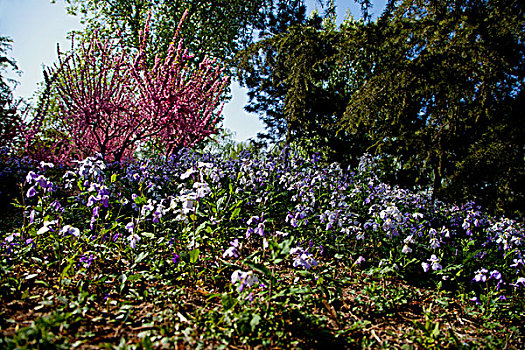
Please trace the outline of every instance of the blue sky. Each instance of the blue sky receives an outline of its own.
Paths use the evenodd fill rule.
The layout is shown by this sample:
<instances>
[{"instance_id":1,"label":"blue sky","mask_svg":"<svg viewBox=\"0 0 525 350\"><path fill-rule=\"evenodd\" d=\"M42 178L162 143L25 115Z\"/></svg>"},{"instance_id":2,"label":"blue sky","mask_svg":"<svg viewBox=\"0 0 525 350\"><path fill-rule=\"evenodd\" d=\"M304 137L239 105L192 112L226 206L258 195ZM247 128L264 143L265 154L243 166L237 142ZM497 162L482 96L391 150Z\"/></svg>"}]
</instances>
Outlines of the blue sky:
<instances>
[{"instance_id":1,"label":"blue sky","mask_svg":"<svg viewBox=\"0 0 525 350\"><path fill-rule=\"evenodd\" d=\"M18 66L22 73L20 77L14 77L20 83L15 92L16 96L30 99L40 82L43 81L42 65L51 66L57 58L57 42L64 50L69 48L70 43L66 36L69 31L82 28L77 17L67 15L64 6L63 0L58 0L52 5L50 0L0 0L0 35L10 37L13 41L11 55L16 61ZM255 136L259 132L263 130L263 125L258 119L257 115L246 113L243 108L247 101L246 91L235 82L231 85L233 98L223 109L224 120L223 126L235 132L237 141L242 141ZM336 4L338 8L338 19L341 20L349 9L354 17L360 17L359 9L352 0L337 0ZM310 11L314 10L316 0L306 0ZM373 11L379 13L379 9Z\"/></svg>"}]
</instances>

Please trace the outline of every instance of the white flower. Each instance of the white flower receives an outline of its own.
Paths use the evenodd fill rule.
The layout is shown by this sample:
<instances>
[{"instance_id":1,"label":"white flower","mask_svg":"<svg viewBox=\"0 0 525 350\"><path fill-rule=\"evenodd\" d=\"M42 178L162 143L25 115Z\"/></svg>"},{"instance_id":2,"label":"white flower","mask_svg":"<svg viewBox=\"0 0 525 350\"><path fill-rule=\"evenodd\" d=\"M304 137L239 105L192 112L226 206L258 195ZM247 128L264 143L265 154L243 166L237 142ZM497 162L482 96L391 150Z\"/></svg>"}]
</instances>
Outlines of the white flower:
<instances>
[{"instance_id":1,"label":"white flower","mask_svg":"<svg viewBox=\"0 0 525 350\"><path fill-rule=\"evenodd\" d=\"M481 268L475 272L475 276L473 280L477 282L485 282L487 279L486 273L487 275L488 271L488 270L484 268Z\"/></svg>"},{"instance_id":2,"label":"white flower","mask_svg":"<svg viewBox=\"0 0 525 350\"><path fill-rule=\"evenodd\" d=\"M53 220L51 221L46 221L44 222L44 226L37 231L37 235L38 233L39 235L47 232L51 230L50 226L53 225L57 224L58 222L57 220Z\"/></svg>"},{"instance_id":3,"label":"white flower","mask_svg":"<svg viewBox=\"0 0 525 350\"><path fill-rule=\"evenodd\" d=\"M136 234L132 234L126 238L131 242L129 243L131 248L134 249L136 248L136 243L140 241L140 236Z\"/></svg>"},{"instance_id":4,"label":"white flower","mask_svg":"<svg viewBox=\"0 0 525 350\"><path fill-rule=\"evenodd\" d=\"M429 242L429 244L432 249L436 249L436 248L440 247L440 243L438 239L436 237L432 237Z\"/></svg>"},{"instance_id":5,"label":"white flower","mask_svg":"<svg viewBox=\"0 0 525 350\"><path fill-rule=\"evenodd\" d=\"M290 254L294 255L299 254L305 253L304 252L304 250L300 247L296 247L291 249L290 250Z\"/></svg>"},{"instance_id":6,"label":"white flower","mask_svg":"<svg viewBox=\"0 0 525 350\"><path fill-rule=\"evenodd\" d=\"M19 237L20 235L21 234L16 232L12 234L11 235L6 237L5 240L5 241L9 243L13 241L15 236Z\"/></svg>"},{"instance_id":7,"label":"white flower","mask_svg":"<svg viewBox=\"0 0 525 350\"><path fill-rule=\"evenodd\" d=\"M195 207L195 199L194 199L189 196L188 196L184 198L184 203L183 201L182 208L183 214L187 214L191 212Z\"/></svg>"},{"instance_id":8,"label":"white flower","mask_svg":"<svg viewBox=\"0 0 525 350\"><path fill-rule=\"evenodd\" d=\"M46 167L50 168L54 168L56 166L52 163L47 163L43 161L40 162L40 167L42 168Z\"/></svg>"},{"instance_id":9,"label":"white flower","mask_svg":"<svg viewBox=\"0 0 525 350\"><path fill-rule=\"evenodd\" d=\"M200 162L200 160L197 164L197 167L200 168L206 168L208 169L213 168L213 164L208 162Z\"/></svg>"},{"instance_id":10,"label":"white flower","mask_svg":"<svg viewBox=\"0 0 525 350\"><path fill-rule=\"evenodd\" d=\"M410 247L409 248L407 244L405 244L402 250L402 253L408 253L412 252L412 249Z\"/></svg>"},{"instance_id":11,"label":"white flower","mask_svg":"<svg viewBox=\"0 0 525 350\"><path fill-rule=\"evenodd\" d=\"M189 169L179 177L181 178L179 179L184 180L188 178L197 171L192 168L191 168Z\"/></svg>"},{"instance_id":12,"label":"white flower","mask_svg":"<svg viewBox=\"0 0 525 350\"><path fill-rule=\"evenodd\" d=\"M65 234L69 234L75 236L75 237L79 237L80 235L80 230L77 228L73 227L69 225L65 225L61 230L60 232L65 235Z\"/></svg>"},{"instance_id":13,"label":"white flower","mask_svg":"<svg viewBox=\"0 0 525 350\"><path fill-rule=\"evenodd\" d=\"M128 223L125 227L130 233L133 233L134 227L134 222L132 221Z\"/></svg>"},{"instance_id":14,"label":"white flower","mask_svg":"<svg viewBox=\"0 0 525 350\"><path fill-rule=\"evenodd\" d=\"M303 268L308 269L313 266L317 266L317 262L310 253L304 253L299 256L296 257L293 264L294 267L305 267Z\"/></svg>"},{"instance_id":15,"label":"white flower","mask_svg":"<svg viewBox=\"0 0 525 350\"><path fill-rule=\"evenodd\" d=\"M254 275L252 271L244 272L240 270L236 270L232 275L231 278L232 284L237 284L235 283L239 282L239 287L237 291L242 292L243 289L247 287L248 288L252 287L254 284L259 282L258 278Z\"/></svg>"},{"instance_id":16,"label":"white flower","mask_svg":"<svg viewBox=\"0 0 525 350\"><path fill-rule=\"evenodd\" d=\"M429 261L431 264L432 270L437 271L438 269L442 269L442 267L439 263L439 259L437 258L435 254L432 254L430 259L426 260Z\"/></svg>"},{"instance_id":17,"label":"white flower","mask_svg":"<svg viewBox=\"0 0 525 350\"><path fill-rule=\"evenodd\" d=\"M421 213L413 213L412 215L414 219L421 219L425 216Z\"/></svg>"},{"instance_id":18,"label":"white flower","mask_svg":"<svg viewBox=\"0 0 525 350\"><path fill-rule=\"evenodd\" d=\"M202 198L204 197L211 192L211 189L210 189L208 184L204 182L196 182L193 184L193 188L197 190L196 191L197 198Z\"/></svg>"}]
</instances>

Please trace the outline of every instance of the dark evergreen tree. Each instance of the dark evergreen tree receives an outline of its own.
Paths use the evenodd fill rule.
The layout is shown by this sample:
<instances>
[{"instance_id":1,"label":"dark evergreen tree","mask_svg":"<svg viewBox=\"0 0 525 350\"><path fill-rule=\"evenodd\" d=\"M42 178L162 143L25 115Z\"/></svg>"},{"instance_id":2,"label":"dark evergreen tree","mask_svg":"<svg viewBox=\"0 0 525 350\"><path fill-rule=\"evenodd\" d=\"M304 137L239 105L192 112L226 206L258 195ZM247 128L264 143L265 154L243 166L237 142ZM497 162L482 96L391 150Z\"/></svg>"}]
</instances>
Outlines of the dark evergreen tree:
<instances>
[{"instance_id":1,"label":"dark evergreen tree","mask_svg":"<svg viewBox=\"0 0 525 350\"><path fill-rule=\"evenodd\" d=\"M524 74L525 40L524 15L525 3L516 0L456 1L405 0L401 2L390 1L387 10L379 20L366 26L363 37L348 37L345 53L351 57L362 54L374 57L371 74L355 92L349 102L342 125L349 131L360 133L364 129L369 130L374 140L376 152L386 152L398 155L407 169L421 169L421 178L431 178L437 196L451 200L473 199L487 205L513 212L523 210L524 150L525 133L522 103L525 78Z\"/></svg>"},{"instance_id":2,"label":"dark evergreen tree","mask_svg":"<svg viewBox=\"0 0 525 350\"><path fill-rule=\"evenodd\" d=\"M339 161L345 163L355 161L364 151L369 141L366 134L357 136L338 129L338 123L344 112L348 101L358 81L366 75L363 64L340 54L341 43L344 42L343 34L335 25L335 9L330 6L324 16L314 14L309 18L299 16L294 19L299 23L292 25L282 25L277 28L288 28L284 31L274 30L272 35L253 45L238 55L238 79L248 88L249 103L245 110L258 113L266 126L266 133L261 136L275 142L280 140L288 144L293 143L310 153L319 151L327 161ZM357 30L365 24L348 19L343 25L349 30ZM289 23L290 18L286 16L282 18Z\"/></svg>"}]
</instances>

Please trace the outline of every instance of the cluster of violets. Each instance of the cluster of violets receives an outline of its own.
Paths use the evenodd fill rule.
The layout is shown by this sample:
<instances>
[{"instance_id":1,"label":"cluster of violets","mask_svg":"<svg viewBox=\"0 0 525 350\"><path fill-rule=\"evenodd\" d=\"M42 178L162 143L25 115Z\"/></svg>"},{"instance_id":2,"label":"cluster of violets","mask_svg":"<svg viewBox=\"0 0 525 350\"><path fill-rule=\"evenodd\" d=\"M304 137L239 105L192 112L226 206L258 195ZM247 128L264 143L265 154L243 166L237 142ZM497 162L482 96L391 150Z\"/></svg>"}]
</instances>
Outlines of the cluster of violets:
<instances>
[{"instance_id":1,"label":"cluster of violets","mask_svg":"<svg viewBox=\"0 0 525 350\"><path fill-rule=\"evenodd\" d=\"M155 236L167 234L167 228L177 224L176 237L167 237L171 243L175 238L187 242L183 246L193 250L201 244L195 234L195 227L201 225L223 227L219 241L224 243L221 253L216 257L217 263L228 262L239 267L230 276L231 283L240 293L257 287L264 288L264 278L249 268L246 259L256 251L264 252L272 247L272 243L290 239L293 245L282 262L292 269L313 270L333 253L327 247L344 246L353 265L369 266L389 264L397 271L414 268L432 278L446 280L463 279L473 287L491 283L496 287L500 298L505 297L503 293L521 291L525 284L524 244L525 234L523 223L503 217L490 217L473 203L457 206L434 201L430 190L418 193L381 182L376 173L376 158L367 155L363 156L357 169L342 169L338 164L322 165L317 158L303 159L286 154L254 156L246 152L234 160L211 154L201 155L189 150L183 150L169 159L136 161L125 164L105 164L96 156L78 162L59 177L50 178L47 174L54 164L41 163L39 168L29 172L25 180L26 214L29 224L20 230L6 234L2 239L2 247L14 255L17 247L30 244L37 246L39 238L49 232L92 241L110 241L132 250L139 249L144 232L152 231ZM79 261L86 269L98 258L92 249L79 257ZM74 203L84 215L80 218L67 211ZM173 262L180 262L180 251L173 251Z\"/></svg>"}]
</instances>

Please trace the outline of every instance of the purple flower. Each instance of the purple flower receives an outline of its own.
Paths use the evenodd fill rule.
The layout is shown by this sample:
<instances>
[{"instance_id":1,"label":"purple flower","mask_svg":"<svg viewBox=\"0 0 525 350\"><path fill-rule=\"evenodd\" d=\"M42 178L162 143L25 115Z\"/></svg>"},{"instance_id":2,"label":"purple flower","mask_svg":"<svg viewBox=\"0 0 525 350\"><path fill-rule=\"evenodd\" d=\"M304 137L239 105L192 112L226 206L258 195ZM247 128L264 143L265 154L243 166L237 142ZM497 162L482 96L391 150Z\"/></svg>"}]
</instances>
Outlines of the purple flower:
<instances>
[{"instance_id":1,"label":"purple flower","mask_svg":"<svg viewBox=\"0 0 525 350\"><path fill-rule=\"evenodd\" d=\"M238 291L241 292L247 287L248 288L259 282L258 277L254 275L252 271L244 272L240 270L236 270L231 276L231 280L232 284L236 284L238 281L239 283Z\"/></svg>"},{"instance_id":2,"label":"purple flower","mask_svg":"<svg viewBox=\"0 0 525 350\"><path fill-rule=\"evenodd\" d=\"M107 195L103 195L100 199L101 202L104 207L107 208L109 207L109 196Z\"/></svg>"},{"instance_id":3,"label":"purple flower","mask_svg":"<svg viewBox=\"0 0 525 350\"><path fill-rule=\"evenodd\" d=\"M130 233L133 233L134 227L134 222L132 221L128 223L125 227Z\"/></svg>"},{"instance_id":4,"label":"purple flower","mask_svg":"<svg viewBox=\"0 0 525 350\"><path fill-rule=\"evenodd\" d=\"M35 180L40 186L43 190L49 189L51 188L53 184L46 179L43 175L39 175Z\"/></svg>"},{"instance_id":5,"label":"purple flower","mask_svg":"<svg viewBox=\"0 0 525 350\"><path fill-rule=\"evenodd\" d=\"M308 269L312 267L313 266L317 266L317 261L314 259L312 254L308 253L303 253L303 254L296 256L294 261L293 264L294 267L302 267L306 269Z\"/></svg>"},{"instance_id":6,"label":"purple flower","mask_svg":"<svg viewBox=\"0 0 525 350\"><path fill-rule=\"evenodd\" d=\"M80 230L77 228L73 227L69 225L65 225L61 230L60 232L65 235L65 234L69 234L75 236L75 237L79 237L80 235Z\"/></svg>"},{"instance_id":7,"label":"purple flower","mask_svg":"<svg viewBox=\"0 0 525 350\"><path fill-rule=\"evenodd\" d=\"M180 261L180 255L175 253L173 253L173 257L172 260L175 265L177 265Z\"/></svg>"},{"instance_id":8,"label":"purple flower","mask_svg":"<svg viewBox=\"0 0 525 350\"><path fill-rule=\"evenodd\" d=\"M223 254L223 258L229 258L233 257L238 258L239 256L237 249L239 244L238 239L234 239L236 240L230 242L230 246L231 245Z\"/></svg>"},{"instance_id":9,"label":"purple flower","mask_svg":"<svg viewBox=\"0 0 525 350\"><path fill-rule=\"evenodd\" d=\"M435 256L437 255L432 254L430 259L426 260L429 261L431 264L432 270L437 271L438 269L442 269L442 267L439 263L439 259Z\"/></svg>"},{"instance_id":10,"label":"purple flower","mask_svg":"<svg viewBox=\"0 0 525 350\"><path fill-rule=\"evenodd\" d=\"M501 277L501 273L496 270L495 270L490 273L490 277L488 278L493 278L497 280L500 280L502 276Z\"/></svg>"},{"instance_id":11,"label":"purple flower","mask_svg":"<svg viewBox=\"0 0 525 350\"><path fill-rule=\"evenodd\" d=\"M519 278L518 278L516 282L513 285L516 287L520 287L521 284L521 287L525 287L525 277L521 277Z\"/></svg>"},{"instance_id":12,"label":"purple flower","mask_svg":"<svg viewBox=\"0 0 525 350\"><path fill-rule=\"evenodd\" d=\"M97 200L93 195L89 195L91 196L89 197L86 205L89 207L93 205Z\"/></svg>"},{"instance_id":13,"label":"purple flower","mask_svg":"<svg viewBox=\"0 0 525 350\"><path fill-rule=\"evenodd\" d=\"M89 268L92 263L94 259L93 253L88 256L83 256L80 258L80 262L84 264L85 268Z\"/></svg>"},{"instance_id":14,"label":"purple flower","mask_svg":"<svg viewBox=\"0 0 525 350\"><path fill-rule=\"evenodd\" d=\"M402 252L403 253L407 254L413 251L412 250L406 243L403 247Z\"/></svg>"},{"instance_id":15,"label":"purple flower","mask_svg":"<svg viewBox=\"0 0 525 350\"><path fill-rule=\"evenodd\" d=\"M90 222L90 229L92 230L94 229L94 225L96 221L96 218L92 216Z\"/></svg>"},{"instance_id":16,"label":"purple flower","mask_svg":"<svg viewBox=\"0 0 525 350\"><path fill-rule=\"evenodd\" d=\"M487 280L487 276L486 275L488 272L488 270L484 268L481 268L475 272L475 276L473 279L473 281L478 282L484 282Z\"/></svg>"},{"instance_id":17,"label":"purple flower","mask_svg":"<svg viewBox=\"0 0 525 350\"><path fill-rule=\"evenodd\" d=\"M144 205L142 209L142 215L146 216L155 209L152 203L147 203L149 204Z\"/></svg>"},{"instance_id":18,"label":"purple flower","mask_svg":"<svg viewBox=\"0 0 525 350\"><path fill-rule=\"evenodd\" d=\"M261 219L257 216L253 216L247 221L247 225L251 225L253 223L258 223L260 220Z\"/></svg>"},{"instance_id":19,"label":"purple flower","mask_svg":"<svg viewBox=\"0 0 525 350\"><path fill-rule=\"evenodd\" d=\"M56 212L60 212L63 213L65 211L64 208L63 208L58 200L55 200L52 204L51 202L51 206Z\"/></svg>"},{"instance_id":20,"label":"purple flower","mask_svg":"<svg viewBox=\"0 0 525 350\"><path fill-rule=\"evenodd\" d=\"M260 236L264 236L264 223L262 222L258 224L257 228L255 228L254 232L260 235Z\"/></svg>"},{"instance_id":21,"label":"purple flower","mask_svg":"<svg viewBox=\"0 0 525 350\"><path fill-rule=\"evenodd\" d=\"M430 240L429 244L432 249L436 249L440 247L440 243L437 237L432 237Z\"/></svg>"},{"instance_id":22,"label":"purple flower","mask_svg":"<svg viewBox=\"0 0 525 350\"><path fill-rule=\"evenodd\" d=\"M129 240L129 244L132 249L135 249L136 247L136 243L140 241L140 239L141 239L139 235L135 234L132 233L131 235L126 238Z\"/></svg>"},{"instance_id":23,"label":"purple flower","mask_svg":"<svg viewBox=\"0 0 525 350\"><path fill-rule=\"evenodd\" d=\"M293 266L296 267L302 267L306 269L308 269L312 267L313 266L317 266L317 261L314 259L312 254L305 251L300 247L295 247L290 250L290 254L295 256L294 259Z\"/></svg>"},{"instance_id":24,"label":"purple flower","mask_svg":"<svg viewBox=\"0 0 525 350\"><path fill-rule=\"evenodd\" d=\"M33 185L32 187L30 187L26 194L26 197L29 198L30 198L36 195L37 193Z\"/></svg>"},{"instance_id":25,"label":"purple flower","mask_svg":"<svg viewBox=\"0 0 525 350\"><path fill-rule=\"evenodd\" d=\"M38 177L33 171L29 171L27 175L26 176L26 182L27 184L31 184L35 178L36 179Z\"/></svg>"}]
</instances>

